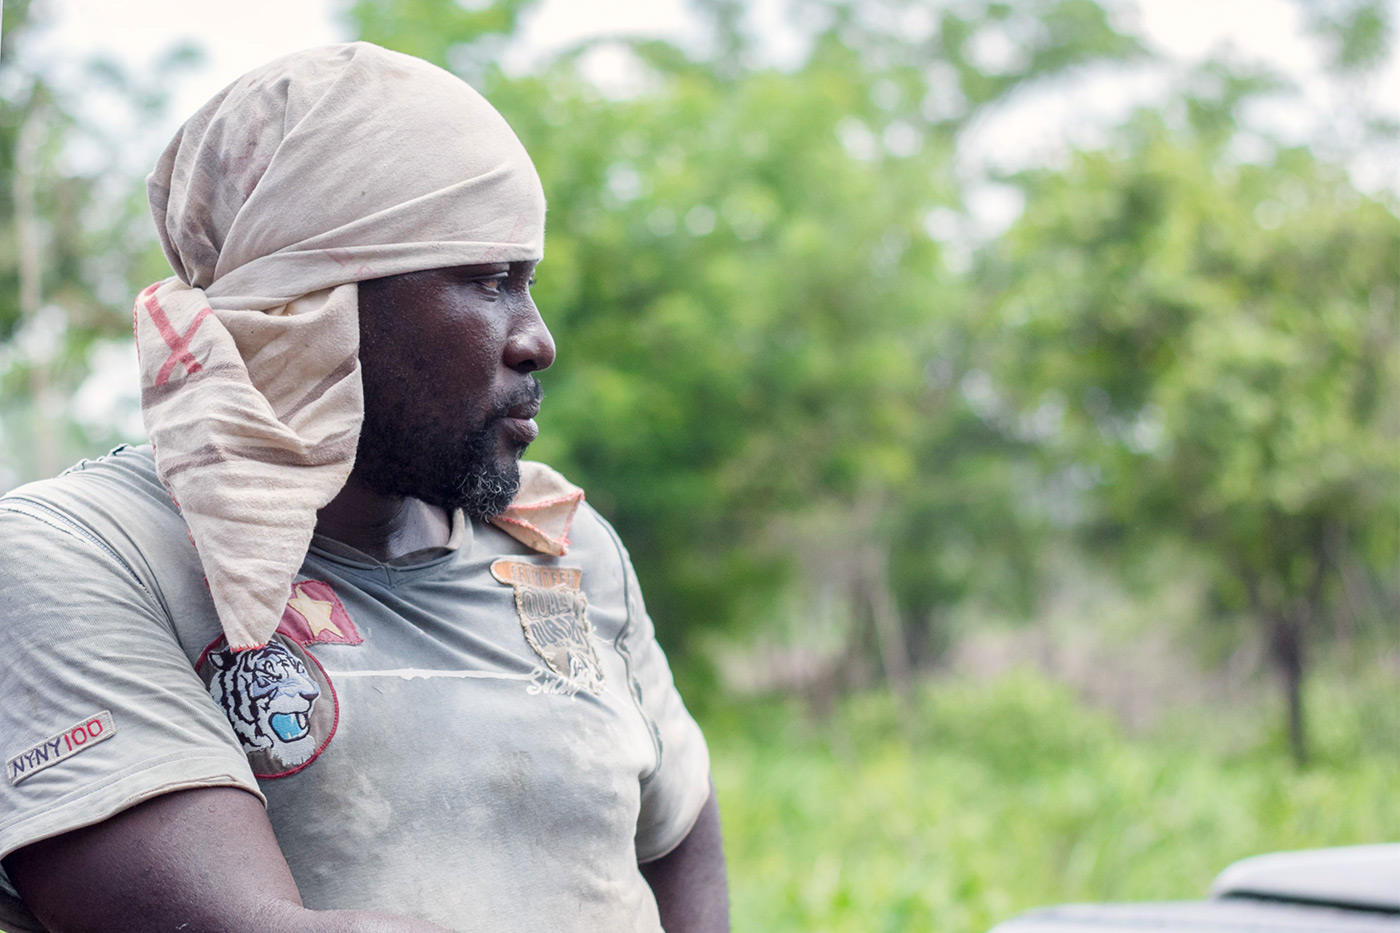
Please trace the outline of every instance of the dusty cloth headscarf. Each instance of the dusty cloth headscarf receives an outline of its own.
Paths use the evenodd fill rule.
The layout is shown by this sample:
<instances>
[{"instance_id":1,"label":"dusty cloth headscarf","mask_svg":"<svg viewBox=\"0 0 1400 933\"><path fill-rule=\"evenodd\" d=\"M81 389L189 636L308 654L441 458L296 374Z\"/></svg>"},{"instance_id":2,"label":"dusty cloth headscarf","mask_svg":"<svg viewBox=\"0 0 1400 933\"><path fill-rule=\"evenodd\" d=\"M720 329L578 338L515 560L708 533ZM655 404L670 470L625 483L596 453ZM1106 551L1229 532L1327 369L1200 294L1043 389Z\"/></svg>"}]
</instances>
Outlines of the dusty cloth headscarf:
<instances>
[{"instance_id":1,"label":"dusty cloth headscarf","mask_svg":"<svg viewBox=\"0 0 1400 933\"><path fill-rule=\"evenodd\" d=\"M138 295L134 312L141 371L143 413L160 477L189 525L224 632L235 650L265 645L279 623L291 582L308 549L318 511L342 488L352 468L364 409L358 355L357 281L430 268L542 258L545 202L538 176L522 145L501 116L465 82L428 63L363 42L298 52L249 73L216 95L178 131L147 181L150 205L174 275Z\"/></svg>"}]
</instances>

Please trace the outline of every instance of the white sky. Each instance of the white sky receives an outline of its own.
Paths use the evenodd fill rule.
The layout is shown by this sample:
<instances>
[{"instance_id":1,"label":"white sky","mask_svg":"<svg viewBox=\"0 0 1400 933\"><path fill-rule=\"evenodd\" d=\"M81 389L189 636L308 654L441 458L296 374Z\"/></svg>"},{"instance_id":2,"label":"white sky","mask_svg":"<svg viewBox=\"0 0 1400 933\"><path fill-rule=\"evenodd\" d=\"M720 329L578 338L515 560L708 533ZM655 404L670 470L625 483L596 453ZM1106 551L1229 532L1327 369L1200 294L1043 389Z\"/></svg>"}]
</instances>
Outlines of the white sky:
<instances>
[{"instance_id":1,"label":"white sky","mask_svg":"<svg viewBox=\"0 0 1400 933\"><path fill-rule=\"evenodd\" d=\"M961 171L969 180L973 239L994 234L1013 220L1021 205L1011 189L975 183L990 169L1013 170L1056 161L1073 147L1095 145L1132 108L1162 99L1173 71L1223 50L1236 60L1265 65L1297 83L1302 97L1252 111L1254 125L1296 142L1347 143L1350 128L1334 125L1340 94L1361 95L1400 121L1400 55L1393 53L1387 67L1364 86L1341 86L1322 75L1318 45L1306 37L1296 0L1104 0L1118 24L1164 54L1168 63L1090 74L1024 92L980 119L963 137ZM79 63L96 52L117 58L140 74L177 42L190 40L205 51L205 63L174 77L167 118L124 152L92 152L90 157L123 164L129 174L150 164L181 120L236 76L283 53L349 38L348 27L336 18L347 0L38 0L35 8L49 11L50 26L31 52L49 63ZM520 34L506 56L507 67L520 68L587 37L613 34L654 35L692 43L699 32L684 0L545 0L528 10ZM1352 176L1363 190L1400 195L1400 146L1348 156ZM751 0L748 6L755 33L769 37L769 53L778 63L800 53L801 40L784 24L785 0ZM603 54L595 57L593 75L605 89L625 82L626 61ZM466 7L479 6L486 0L458 0Z\"/></svg>"},{"instance_id":2,"label":"white sky","mask_svg":"<svg viewBox=\"0 0 1400 933\"><path fill-rule=\"evenodd\" d=\"M44 0L52 11L54 51L77 53L101 51L138 64L180 39L193 39L208 51L208 66L188 76L177 90L177 111L189 111L237 75L278 55L301 48L346 39L346 28L334 19L334 0L121 0ZM1174 56L1193 60L1228 42L1248 57L1272 63L1290 73L1308 75L1315 69L1314 52L1302 35L1296 7L1290 0L1110 0L1120 7L1123 22L1136 26L1157 47ZM694 32L684 0L545 0L527 15L524 45L544 53L591 35L622 33L683 37ZM774 0L759 0L755 17L771 22ZM1390 91L1400 91L1400 70L1393 62L1388 78Z\"/></svg>"},{"instance_id":3,"label":"white sky","mask_svg":"<svg viewBox=\"0 0 1400 933\"><path fill-rule=\"evenodd\" d=\"M61 46L73 51L104 51L137 61L181 38L193 38L210 51L210 72L194 81L206 96L237 75L284 52L346 38L344 28L333 19L334 0L243 0L236 4L210 0L49 0ZM1127 0L1125 16L1161 47L1172 54L1194 58L1227 40L1253 56L1290 65L1310 62L1311 54L1301 36L1295 6L1287 0ZM682 0L547 0L532 10L526 24L529 41L544 49L556 48L585 36L620 32L657 35L684 35L692 23Z\"/></svg>"},{"instance_id":4,"label":"white sky","mask_svg":"<svg viewBox=\"0 0 1400 933\"><path fill-rule=\"evenodd\" d=\"M1020 212L1019 198L1008 187L978 184L989 169L1012 170L1056 161L1075 146L1093 146L1134 107L1162 99L1173 71L1223 50L1236 60L1265 65L1297 83L1302 97L1252 110L1253 124L1296 142L1347 143L1349 128L1333 125L1340 94L1362 95L1400 121L1400 54L1365 86L1341 86L1322 75L1318 45L1306 37L1296 0L1104 0L1118 24L1164 54L1168 63L1093 73L1026 91L982 117L963 137L961 171L968 179L972 223L964 232L976 239L999 232ZM236 76L281 54L350 37L336 13L347 0L38 0L35 7L49 12L50 27L31 51L47 63L79 63L95 52L118 58L139 74L175 43L191 40L205 52L205 64L173 77L167 119L123 152L93 151L89 157L122 164L130 174L151 163L180 121ZM652 35L693 43L698 31L684 0L545 0L528 10L520 34L506 56L507 67L520 68L587 37L614 34ZM1363 190L1400 195L1400 146L1363 152L1347 159L1354 179ZM779 63L801 53L801 38L784 24L785 0L750 0L751 28L769 38L769 54ZM626 83L626 61L605 53L594 57L592 74L604 88ZM485 0L458 0L466 7L480 6Z\"/></svg>"},{"instance_id":5,"label":"white sky","mask_svg":"<svg viewBox=\"0 0 1400 933\"><path fill-rule=\"evenodd\" d=\"M349 38L347 29L334 14L347 0L145 0L37 0L52 13L42 53L50 61L78 61L95 51L114 56L140 71L177 41L192 40L207 53L204 66L181 73L175 81L169 117L136 160L150 161L183 117L236 76L283 53ZM1120 23L1177 62L1191 62L1227 47L1240 59L1268 65L1293 78L1305 92L1306 105L1262 114L1272 128L1302 136L1326 120L1338 88L1321 79L1316 47L1306 39L1294 0L1107 0ZM1130 106L1151 101L1162 89L1165 73L1161 68L1039 92L1003 108L978 127L967 142L974 159L1009 169L1054 158L1069 145L1093 143L1096 131L1113 124ZM620 33L692 39L697 32L684 0L544 0L527 14L522 35L506 59L519 66L589 36ZM1400 191L1400 167L1391 153L1353 162L1353 171L1363 189ZM793 41L782 41L782 0L755 0L750 4L753 20L771 38L776 58L791 54ZM1364 93L1400 119L1400 56L1393 55L1388 68ZM481 0L459 0L466 6L480 5Z\"/></svg>"}]
</instances>

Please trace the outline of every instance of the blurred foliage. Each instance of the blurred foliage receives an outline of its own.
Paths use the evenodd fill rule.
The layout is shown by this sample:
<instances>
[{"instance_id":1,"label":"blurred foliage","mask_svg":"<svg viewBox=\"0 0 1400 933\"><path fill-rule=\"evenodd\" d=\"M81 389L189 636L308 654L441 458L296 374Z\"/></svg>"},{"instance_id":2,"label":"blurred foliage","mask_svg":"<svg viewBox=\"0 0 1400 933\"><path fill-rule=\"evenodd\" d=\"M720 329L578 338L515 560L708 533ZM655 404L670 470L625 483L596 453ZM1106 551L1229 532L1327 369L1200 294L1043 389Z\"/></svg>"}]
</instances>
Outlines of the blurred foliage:
<instances>
[{"instance_id":1,"label":"blurred foliage","mask_svg":"<svg viewBox=\"0 0 1400 933\"><path fill-rule=\"evenodd\" d=\"M822 724L813 724L789 701L715 709L705 720L723 819L736 931L938 931L978 933L1032 906L1071 901L1192 899L1206 896L1212 877L1234 860L1267 851L1389 841L1400 838L1400 819L1392 803L1400 789L1400 713L1390 678L1356 681L1321 676L1309 688L1318 719L1316 761L1304 772L1278 769L1276 736L1247 713L1197 708L1155 734L1127 738L1111 718L1088 709L1063 686L1024 671L984 684L946 681L918 697L920 732L907 735L888 692L852 696ZM1224 731L1253 735L1253 741L1229 745L1210 740Z\"/></svg>"},{"instance_id":2,"label":"blurred foliage","mask_svg":"<svg viewBox=\"0 0 1400 933\"><path fill-rule=\"evenodd\" d=\"M716 673L695 661L723 634L786 631L805 659L783 699L737 702L716 688L686 691L706 730L723 811L736 930L939 930L972 933L1044 902L1199 897L1226 863L1262 851L1400 839L1400 702L1400 227L1394 193L1367 196L1323 153L1261 136L1245 117L1254 103L1294 93L1273 75L1218 61L1181 76L1167 107L1135 114L1097 147L999 181L1025 200L1010 230L978 240L967 138L1002 106L1092 68L1122 69L1145 54L1093 0L806 0L791 5L807 53L783 69L766 64L738 0L698 0L704 30L687 43L608 39L585 42L523 72L501 65L531 0L346 0L342 14L358 35L445 65L472 82L506 115L535 159L550 202L547 250L534 294L560 346L532 455L564 470L624 535L682 683L713 685ZM0 487L8 461L30 478L88 443L65 404L109 339L127 333L130 295L166 272L144 215L142 172L76 155L122 149L91 97L148 124L189 50L175 50L144 77L99 60L66 75L29 52L41 5L5 2L0 76ZM1033 618L1032 642L1064 617L1143 644L1131 664L1176 664L1151 652L1183 643L1246 682L1252 644L1283 674L1285 702L1182 703L1139 736L1045 677L1021 671L986 683L920 679L978 627ZM1296 0L1334 74L1361 83L1394 53L1395 7L1384 0ZM1395 137L1393 123L1360 112L1369 133ZM1131 604L1111 619L1100 588ZM858 690L885 676L900 690Z\"/></svg>"},{"instance_id":3,"label":"blurred foliage","mask_svg":"<svg viewBox=\"0 0 1400 933\"><path fill-rule=\"evenodd\" d=\"M1079 554L1129 589L1155 574L1206 577L1200 642L1217 658L1266 639L1291 699L1295 752L1303 753L1303 674L1315 646L1360 632L1379 645L1399 644L1400 459L1397 222L1393 195L1363 196L1334 161L1258 133L1246 119L1252 105L1297 93L1274 76L1221 60L1180 76L1165 107L1135 115L1094 148L998 182L1025 202L1010 231L982 236L974 205L987 180L969 165L969 139L1002 109L1089 72L1123 74L1146 53L1095 0L793 0L788 24L805 51L782 67L769 64L738 0L697 0L698 31L684 42L592 39L526 68L503 65L535 4L528 0L345 0L341 15L355 34L444 65L472 82L506 115L535 159L550 202L547 253L535 294L560 347L534 455L581 483L629 544L662 639L689 679L714 675L691 665L714 634L786 626L811 654L817 630L831 632L800 687L819 702L887 676L913 716L915 675L948 659L957 609L975 604L981 618L1040 619L1065 585L1063 554ZM0 412L8 460L28 476L51 468L75 430L63 407L107 337L126 332L130 295L165 272L143 217L139 173L74 155L121 149L87 98L97 94L140 124L161 108L164 86L190 53L176 50L144 77L99 61L60 81L58 65L26 53L36 29L27 2L5 4L0 109ZM1298 1L1334 74L1355 88L1393 54L1394 10L1382 0ZM1375 113L1355 114L1366 129L1316 151L1392 132Z\"/></svg>"},{"instance_id":4,"label":"blurred foliage","mask_svg":"<svg viewBox=\"0 0 1400 933\"><path fill-rule=\"evenodd\" d=\"M1347 73L1371 71L1383 63L1392 46L1396 21L1396 6L1389 0L1294 0L1299 4L1310 27L1325 42L1328 65L1335 70Z\"/></svg>"},{"instance_id":5,"label":"blurred foliage","mask_svg":"<svg viewBox=\"0 0 1400 933\"><path fill-rule=\"evenodd\" d=\"M57 61L31 50L49 7L23 0L4 4L3 44L0 48L0 438L11 432L8 456L28 476L52 474L92 443L78 425L64 418L64 397L89 373L89 357L104 340L124 340L130 332L130 300L139 287L169 273L153 237L141 182L146 166L134 171L115 155L129 150L126 133L151 121L163 110L170 78L199 59L198 53L183 44L159 55L149 74L136 76L111 57Z\"/></svg>"},{"instance_id":6,"label":"blurred foliage","mask_svg":"<svg viewBox=\"0 0 1400 933\"><path fill-rule=\"evenodd\" d=\"M1307 150L1279 148L1267 164L1235 164L1226 155L1238 95L1230 90L1215 100L1192 99L1189 124L1175 133L1158 114L1142 114L1123 134L1116 150L1079 154L1066 170L1033 172L1020 180L1029 195L1024 216L986 256L978 275L989 309L980 348L1011 408L1053 417L1056 427L1041 449L1051 470L1089 469L1082 492L1090 538L1110 553L1177 534L1209 558L1219 610L1248 613L1267 625L1272 654L1296 701L1305 639L1346 613L1356 625L1393 624L1395 558L1400 546L1400 399L1400 219L1384 205L1359 195L1337 168L1319 163ZM1304 755L1301 708L1294 707L1295 753Z\"/></svg>"}]
</instances>

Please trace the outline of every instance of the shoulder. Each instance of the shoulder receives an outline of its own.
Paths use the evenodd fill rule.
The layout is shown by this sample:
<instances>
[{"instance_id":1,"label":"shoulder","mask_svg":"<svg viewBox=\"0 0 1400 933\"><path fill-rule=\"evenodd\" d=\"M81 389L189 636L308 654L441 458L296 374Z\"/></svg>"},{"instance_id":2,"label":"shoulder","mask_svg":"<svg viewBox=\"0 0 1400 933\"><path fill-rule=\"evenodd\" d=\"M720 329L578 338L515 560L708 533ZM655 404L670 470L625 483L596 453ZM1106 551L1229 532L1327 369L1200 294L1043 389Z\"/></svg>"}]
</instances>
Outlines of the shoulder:
<instances>
[{"instance_id":1,"label":"shoulder","mask_svg":"<svg viewBox=\"0 0 1400 933\"><path fill-rule=\"evenodd\" d=\"M630 559L620 538L611 524L585 500L580 504L569 534L569 544L568 557L576 560L615 565L620 564L630 565Z\"/></svg>"},{"instance_id":2,"label":"shoulder","mask_svg":"<svg viewBox=\"0 0 1400 933\"><path fill-rule=\"evenodd\" d=\"M65 558L86 551L151 590L155 585L153 566L198 564L183 519L156 477L153 454L149 447L121 447L100 458L82 461L57 477L20 486L0 498L0 555L15 555L25 549Z\"/></svg>"},{"instance_id":3,"label":"shoulder","mask_svg":"<svg viewBox=\"0 0 1400 933\"><path fill-rule=\"evenodd\" d=\"M29 506L64 513L80 520L106 513L138 514L144 511L155 517L166 515L179 520L178 512L157 478L152 449L148 446L136 447L122 446L99 458L83 460L56 477L23 485L0 497L0 511L23 512Z\"/></svg>"}]
</instances>

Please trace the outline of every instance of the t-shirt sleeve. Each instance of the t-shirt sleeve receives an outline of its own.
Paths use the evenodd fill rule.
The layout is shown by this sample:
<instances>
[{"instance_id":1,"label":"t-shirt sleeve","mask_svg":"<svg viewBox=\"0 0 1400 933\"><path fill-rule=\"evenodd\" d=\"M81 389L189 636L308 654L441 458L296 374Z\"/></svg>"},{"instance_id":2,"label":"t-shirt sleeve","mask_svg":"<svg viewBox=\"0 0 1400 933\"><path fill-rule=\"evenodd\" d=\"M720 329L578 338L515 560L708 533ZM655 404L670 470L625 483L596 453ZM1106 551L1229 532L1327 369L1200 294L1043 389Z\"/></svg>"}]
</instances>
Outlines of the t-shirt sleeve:
<instances>
[{"instance_id":1,"label":"t-shirt sleeve","mask_svg":"<svg viewBox=\"0 0 1400 933\"><path fill-rule=\"evenodd\" d=\"M99 822L146 799L176 790L212 786L236 786L262 796L236 738L196 674L161 604L132 568L88 528L60 514L17 507L0 500L0 752L6 773L0 783L0 857L35 841Z\"/></svg>"},{"instance_id":2,"label":"t-shirt sleeve","mask_svg":"<svg viewBox=\"0 0 1400 933\"><path fill-rule=\"evenodd\" d=\"M653 623L646 610L638 580L625 549L609 527L623 560L629 631L624 641L629 654L633 679L632 688L652 729L657 748L657 767L641 781L641 805L636 836L636 850L639 863L662 858L685 839L710 795L709 756L704 736L677 691L667 659L656 639Z\"/></svg>"}]
</instances>

